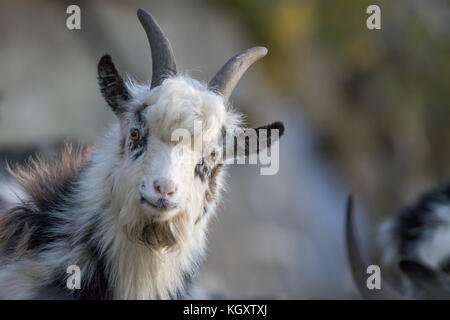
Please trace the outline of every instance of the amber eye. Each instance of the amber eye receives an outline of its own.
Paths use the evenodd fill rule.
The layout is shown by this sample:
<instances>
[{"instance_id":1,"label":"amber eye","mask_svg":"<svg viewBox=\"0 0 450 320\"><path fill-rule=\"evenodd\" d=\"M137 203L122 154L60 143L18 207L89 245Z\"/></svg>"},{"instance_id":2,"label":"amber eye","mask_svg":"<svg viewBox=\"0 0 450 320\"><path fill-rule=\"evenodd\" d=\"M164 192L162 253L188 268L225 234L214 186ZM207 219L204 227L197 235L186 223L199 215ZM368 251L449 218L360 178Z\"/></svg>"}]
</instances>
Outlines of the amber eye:
<instances>
[{"instance_id":1,"label":"amber eye","mask_svg":"<svg viewBox=\"0 0 450 320\"><path fill-rule=\"evenodd\" d=\"M213 161L215 159L216 155L215 149L214 151L212 151L210 155Z\"/></svg>"},{"instance_id":2,"label":"amber eye","mask_svg":"<svg viewBox=\"0 0 450 320\"><path fill-rule=\"evenodd\" d=\"M135 129L133 129L130 133L130 138L134 141L140 140L139 139L139 130Z\"/></svg>"}]
</instances>

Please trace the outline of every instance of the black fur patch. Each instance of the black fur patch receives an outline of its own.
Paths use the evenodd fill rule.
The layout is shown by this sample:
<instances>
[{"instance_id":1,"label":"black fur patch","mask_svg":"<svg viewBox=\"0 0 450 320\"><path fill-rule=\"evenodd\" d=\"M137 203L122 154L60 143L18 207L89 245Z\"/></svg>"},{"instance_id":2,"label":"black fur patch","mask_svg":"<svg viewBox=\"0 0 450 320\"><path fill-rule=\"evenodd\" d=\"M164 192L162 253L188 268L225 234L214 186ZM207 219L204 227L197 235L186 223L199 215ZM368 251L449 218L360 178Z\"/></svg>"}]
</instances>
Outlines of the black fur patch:
<instances>
[{"instance_id":1,"label":"black fur patch","mask_svg":"<svg viewBox=\"0 0 450 320\"><path fill-rule=\"evenodd\" d=\"M139 133L139 139L135 140L129 139L129 146L134 160L137 160L140 156L144 154L147 149L147 146L149 135L150 134L142 115L142 109L136 111L134 124L132 130L137 130Z\"/></svg>"},{"instance_id":2,"label":"black fur patch","mask_svg":"<svg viewBox=\"0 0 450 320\"><path fill-rule=\"evenodd\" d=\"M203 179L202 182L204 182L205 178L208 177L208 188L205 192L203 202L203 213L196 219L195 224L198 224L205 216L208 212L208 210L209 204L213 203L216 199L217 187L217 178L219 174L223 168L223 164L217 164L209 170L208 171L207 175L202 175Z\"/></svg>"},{"instance_id":3,"label":"black fur patch","mask_svg":"<svg viewBox=\"0 0 450 320\"><path fill-rule=\"evenodd\" d=\"M15 229L15 233L7 239L3 248L5 254L12 254L18 250L23 251L39 251L48 249L49 244L59 241L64 241L68 239L67 235L56 233L58 227L64 225L65 221L60 214L61 208L65 208L69 199L75 188L74 184L78 181L80 174L86 169L86 165L80 168L78 172L52 193L48 193L46 197L39 198L24 202L22 204L15 207L5 214L3 228L8 229Z\"/></svg>"},{"instance_id":4,"label":"black fur patch","mask_svg":"<svg viewBox=\"0 0 450 320\"><path fill-rule=\"evenodd\" d=\"M64 268L60 270L55 270L54 281L49 288L55 288L65 296L70 296L75 299L86 300L105 300L113 298L113 290L108 280L110 269L98 246L99 242L99 221L91 221L86 229L79 231L84 235L76 242L71 242L71 239L67 239L66 243L72 247L81 249L81 261L73 262L81 268L81 288L72 290L67 288L66 282L69 276ZM83 277L83 274L87 269L92 270L89 277Z\"/></svg>"},{"instance_id":5,"label":"black fur patch","mask_svg":"<svg viewBox=\"0 0 450 320\"><path fill-rule=\"evenodd\" d=\"M396 218L393 232L396 237L398 237L400 245L400 254L410 257L418 242L423 239L426 235L433 233L433 229L439 226L442 222L433 211L436 205L443 205L450 206L450 184L443 187L435 189L424 194L417 203L402 210Z\"/></svg>"},{"instance_id":6,"label":"black fur patch","mask_svg":"<svg viewBox=\"0 0 450 320\"><path fill-rule=\"evenodd\" d=\"M149 133L149 130L145 128L134 128L138 130L139 130L139 139L136 141L130 139L129 144L130 151L132 152L132 156L134 160L137 160L147 149L147 145Z\"/></svg>"},{"instance_id":7,"label":"black fur patch","mask_svg":"<svg viewBox=\"0 0 450 320\"><path fill-rule=\"evenodd\" d=\"M206 178L210 175L211 169L209 168L208 167L205 162L203 158L200 163L199 163L195 166L194 175L196 177L201 178L199 179L203 182L205 182Z\"/></svg>"},{"instance_id":8,"label":"black fur patch","mask_svg":"<svg viewBox=\"0 0 450 320\"><path fill-rule=\"evenodd\" d=\"M56 234L48 230L50 230L63 224L64 222L60 217L50 214L47 212L37 212L24 205L15 208L8 212L5 221L4 228L15 228L14 232L3 244L2 253L7 256L11 256L30 251L41 251L46 249L47 245L59 241L64 240L66 237L60 234Z\"/></svg>"},{"instance_id":9,"label":"black fur patch","mask_svg":"<svg viewBox=\"0 0 450 320\"><path fill-rule=\"evenodd\" d=\"M91 259L87 262L90 269L94 270L89 278L83 277L83 270L85 270L87 266L80 266L81 272L81 289L71 289L67 288L67 280L70 275L64 270L58 270L54 276L54 282L48 287L60 293L65 299L68 297L79 300L109 300L113 298L113 290L109 283L108 279L109 269L104 258L100 255L99 250L96 245L86 249L88 250L92 250L92 254Z\"/></svg>"},{"instance_id":10,"label":"black fur patch","mask_svg":"<svg viewBox=\"0 0 450 320\"><path fill-rule=\"evenodd\" d=\"M109 283L108 278L110 271L109 266L103 256L102 256L97 244L97 243L90 242L88 244L87 249L90 254L89 264L91 269L94 270L92 275L87 282L83 283L83 278L81 278L81 290L74 290L74 294L80 299L85 300L107 300L113 298L113 292L112 288Z\"/></svg>"},{"instance_id":11,"label":"black fur patch","mask_svg":"<svg viewBox=\"0 0 450 320\"><path fill-rule=\"evenodd\" d=\"M98 64L98 81L100 88L102 94L108 104L115 113L119 114L125 111L125 110L122 104L130 99L130 95L126 87L122 78L119 74L114 65L110 56L105 54L100 60Z\"/></svg>"}]
</instances>

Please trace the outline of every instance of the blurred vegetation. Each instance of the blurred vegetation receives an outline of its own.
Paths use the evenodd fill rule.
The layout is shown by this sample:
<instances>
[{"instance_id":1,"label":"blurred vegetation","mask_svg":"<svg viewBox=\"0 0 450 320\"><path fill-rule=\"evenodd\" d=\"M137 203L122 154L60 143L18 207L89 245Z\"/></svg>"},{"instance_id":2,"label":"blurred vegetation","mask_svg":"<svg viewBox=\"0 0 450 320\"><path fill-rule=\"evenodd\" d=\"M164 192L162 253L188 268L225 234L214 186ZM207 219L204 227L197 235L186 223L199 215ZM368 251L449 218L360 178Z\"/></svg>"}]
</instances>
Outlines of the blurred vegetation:
<instances>
[{"instance_id":1,"label":"blurred vegetation","mask_svg":"<svg viewBox=\"0 0 450 320\"><path fill-rule=\"evenodd\" d=\"M450 1L358 1L350 0L328 1L234 0L214 1L217 6L225 8L247 27L252 36L269 48L269 55L264 60L266 71L272 82L284 93L294 98L317 128L320 151L333 161L352 190L365 199L372 211L384 214L390 213L412 199L423 189L443 182L450 177L450 137L449 132L450 106ZM382 30L367 30L366 25L366 7L377 3L381 9Z\"/></svg>"}]
</instances>

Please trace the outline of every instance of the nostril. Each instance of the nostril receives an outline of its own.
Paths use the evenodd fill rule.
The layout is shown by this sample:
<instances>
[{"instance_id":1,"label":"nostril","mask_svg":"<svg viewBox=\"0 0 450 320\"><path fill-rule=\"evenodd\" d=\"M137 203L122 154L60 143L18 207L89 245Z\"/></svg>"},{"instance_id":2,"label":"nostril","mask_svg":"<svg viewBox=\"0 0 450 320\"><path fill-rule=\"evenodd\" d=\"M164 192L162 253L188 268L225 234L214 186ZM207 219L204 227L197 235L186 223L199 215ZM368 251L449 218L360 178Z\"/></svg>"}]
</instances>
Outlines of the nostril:
<instances>
[{"instance_id":1,"label":"nostril","mask_svg":"<svg viewBox=\"0 0 450 320\"><path fill-rule=\"evenodd\" d=\"M172 196L176 193L177 189L177 187L175 186L173 187L172 188L168 193L167 191L167 195L169 196Z\"/></svg>"},{"instance_id":2,"label":"nostril","mask_svg":"<svg viewBox=\"0 0 450 320\"><path fill-rule=\"evenodd\" d=\"M161 186L159 182L160 181L155 180L154 183L154 189L155 189L157 193L161 193Z\"/></svg>"}]
</instances>

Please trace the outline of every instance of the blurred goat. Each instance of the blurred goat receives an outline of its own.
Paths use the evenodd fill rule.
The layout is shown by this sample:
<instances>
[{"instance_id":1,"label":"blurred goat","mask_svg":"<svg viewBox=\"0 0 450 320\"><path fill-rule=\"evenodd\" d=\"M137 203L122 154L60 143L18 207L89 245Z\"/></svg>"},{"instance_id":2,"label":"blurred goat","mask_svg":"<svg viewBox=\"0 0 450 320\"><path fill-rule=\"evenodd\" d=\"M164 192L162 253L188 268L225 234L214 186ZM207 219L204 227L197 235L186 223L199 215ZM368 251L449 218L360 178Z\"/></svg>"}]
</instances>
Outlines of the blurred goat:
<instances>
[{"instance_id":1,"label":"blurred goat","mask_svg":"<svg viewBox=\"0 0 450 320\"><path fill-rule=\"evenodd\" d=\"M367 289L366 282L368 275L365 271L371 262L359 248L353 218L353 208L352 197L348 200L346 230L348 254L352 271L357 287L364 298L371 299L450 299L450 184L425 193L415 204L404 209L398 214L391 218L380 227L378 235L378 248L381 258L381 264L392 276L396 289L384 281L381 286L381 290Z\"/></svg>"},{"instance_id":2,"label":"blurred goat","mask_svg":"<svg viewBox=\"0 0 450 320\"><path fill-rule=\"evenodd\" d=\"M95 149L75 152L67 147L58 165L38 160L10 172L27 193L22 202L0 216L0 298L31 298L56 297L82 299L167 299L182 296L188 283L204 257L208 219L213 215L223 187L224 168L222 155L226 153L225 163L237 157L245 157L269 147L284 131L283 123L278 122L256 129L270 129L265 137L256 130L259 148L245 148L244 153L225 152L235 149L235 139L222 139L225 132L252 131L242 127L240 114L227 103L233 89L248 67L267 53L264 47L251 48L231 58L206 85L186 76L178 75L170 43L152 16L140 8L138 17L147 35L151 50L153 71L151 85L141 85L131 81L125 83L117 71L109 55L103 56L98 65L98 81L105 100L118 119L99 145ZM202 122L202 133L195 137L202 145L201 152L192 147L191 143L178 143L170 138L175 130L180 128L192 135L199 134L194 129L194 122ZM69 276L66 271L71 264L81 268L81 289L70 290L65 286Z\"/></svg>"}]
</instances>

